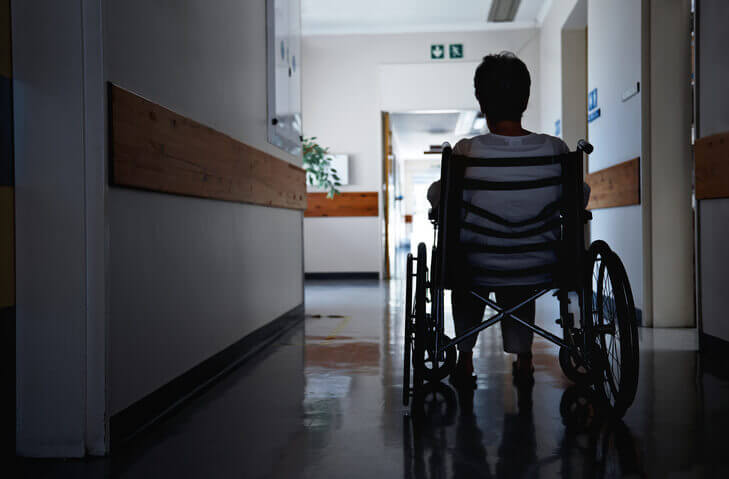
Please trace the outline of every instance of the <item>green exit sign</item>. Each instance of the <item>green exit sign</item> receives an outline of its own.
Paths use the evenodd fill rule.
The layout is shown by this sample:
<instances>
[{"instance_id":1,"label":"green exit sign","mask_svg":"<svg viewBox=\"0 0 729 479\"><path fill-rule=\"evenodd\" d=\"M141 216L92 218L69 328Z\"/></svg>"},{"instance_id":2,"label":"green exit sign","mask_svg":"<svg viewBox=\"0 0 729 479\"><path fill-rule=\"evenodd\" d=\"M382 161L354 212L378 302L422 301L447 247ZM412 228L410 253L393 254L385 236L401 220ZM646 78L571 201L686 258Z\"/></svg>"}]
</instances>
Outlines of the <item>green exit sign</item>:
<instances>
[{"instance_id":1,"label":"green exit sign","mask_svg":"<svg viewBox=\"0 0 729 479\"><path fill-rule=\"evenodd\" d=\"M449 47L449 55L451 59L459 59L463 58L463 44L458 43L456 44L450 44Z\"/></svg>"},{"instance_id":2,"label":"green exit sign","mask_svg":"<svg viewBox=\"0 0 729 479\"><path fill-rule=\"evenodd\" d=\"M430 48L431 59L444 59L445 57L445 49L443 44L432 44Z\"/></svg>"}]
</instances>

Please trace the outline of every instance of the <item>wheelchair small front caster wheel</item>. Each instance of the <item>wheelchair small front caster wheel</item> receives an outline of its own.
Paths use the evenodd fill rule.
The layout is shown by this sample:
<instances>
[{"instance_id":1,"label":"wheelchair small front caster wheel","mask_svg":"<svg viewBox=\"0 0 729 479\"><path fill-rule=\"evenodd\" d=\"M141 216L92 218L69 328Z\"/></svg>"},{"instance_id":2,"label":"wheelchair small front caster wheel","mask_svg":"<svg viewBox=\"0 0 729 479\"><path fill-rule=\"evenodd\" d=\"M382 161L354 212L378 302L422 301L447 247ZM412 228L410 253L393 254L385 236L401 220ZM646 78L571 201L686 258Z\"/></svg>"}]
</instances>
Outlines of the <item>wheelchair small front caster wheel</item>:
<instances>
[{"instance_id":1,"label":"wheelchair small front caster wheel","mask_svg":"<svg viewBox=\"0 0 729 479\"><path fill-rule=\"evenodd\" d=\"M570 352L564 348L560 348L559 353L559 363L563 372L568 379L578 384L589 384L591 380L586 368L578 363Z\"/></svg>"},{"instance_id":2,"label":"wheelchair small front caster wheel","mask_svg":"<svg viewBox=\"0 0 729 479\"><path fill-rule=\"evenodd\" d=\"M446 378L455 370L457 355L455 346L452 346L441 353L437 359L433 361L431 349L426 349L423 367L424 379L429 382L438 382ZM452 339L444 335L441 338L441 344L447 344Z\"/></svg>"}]
</instances>

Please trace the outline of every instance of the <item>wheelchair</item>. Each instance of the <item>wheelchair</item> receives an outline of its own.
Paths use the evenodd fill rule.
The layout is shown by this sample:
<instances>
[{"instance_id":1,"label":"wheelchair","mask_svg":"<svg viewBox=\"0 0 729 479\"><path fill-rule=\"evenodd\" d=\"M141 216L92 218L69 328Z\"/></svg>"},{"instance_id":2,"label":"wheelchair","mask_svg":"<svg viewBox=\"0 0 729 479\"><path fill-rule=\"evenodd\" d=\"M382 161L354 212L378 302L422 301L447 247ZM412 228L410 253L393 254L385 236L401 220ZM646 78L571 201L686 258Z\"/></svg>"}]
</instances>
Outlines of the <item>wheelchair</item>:
<instances>
[{"instance_id":1,"label":"wheelchair","mask_svg":"<svg viewBox=\"0 0 729 479\"><path fill-rule=\"evenodd\" d=\"M623 263L604 241L598 240L586 247L584 229L593 216L584 207L583 154L592 152L593 146L581 139L576 151L556 156L525 158L480 159L455 155L447 142L442 149L440 205L430 216L435 230L429 269L425 243L419 243L416 256L408 255L406 268L404 350L403 405L409 405L411 396L421 394L450 375L456 368L456 344L501 321L515 321L560 347L559 364L569 380L594 390L614 417L621 418L633 402L638 385L639 355L636 313L632 291ZM537 216L520 221L508 220L469 201L475 193L500 194L517 191L523 196L543 188L551 188L554 198ZM496 312L458 337L450 338L444 334L444 290L465 289ZM514 314L520 307L551 292L559 302L559 317L556 321L562 330L562 338ZM489 181L466 175L466 171L488 171L492 168L525 168L539 167L553 176L517 181ZM527 286L534 293L518 304L498 304L482 293L481 285L491 291L512 285ZM470 255L501 259L501 264L516 264L519 268L489 269L468 261ZM533 261L533 252L546 252L553 262L524 267L524 260ZM569 311L570 295L579 299L579 318Z\"/></svg>"}]
</instances>

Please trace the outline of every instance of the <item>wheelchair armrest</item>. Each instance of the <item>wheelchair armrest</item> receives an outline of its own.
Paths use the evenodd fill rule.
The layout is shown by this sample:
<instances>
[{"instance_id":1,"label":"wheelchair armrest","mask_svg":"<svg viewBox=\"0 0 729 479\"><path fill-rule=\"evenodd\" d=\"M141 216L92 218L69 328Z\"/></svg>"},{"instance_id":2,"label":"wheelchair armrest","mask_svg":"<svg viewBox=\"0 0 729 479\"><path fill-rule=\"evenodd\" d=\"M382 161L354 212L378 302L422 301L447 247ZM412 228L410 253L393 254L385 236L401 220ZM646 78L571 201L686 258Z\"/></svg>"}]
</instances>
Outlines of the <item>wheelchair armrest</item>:
<instances>
[{"instance_id":1,"label":"wheelchair armrest","mask_svg":"<svg viewBox=\"0 0 729 479\"><path fill-rule=\"evenodd\" d=\"M589 210L584 210L585 214L585 223L592 220L593 219L593 215L591 211Z\"/></svg>"}]
</instances>

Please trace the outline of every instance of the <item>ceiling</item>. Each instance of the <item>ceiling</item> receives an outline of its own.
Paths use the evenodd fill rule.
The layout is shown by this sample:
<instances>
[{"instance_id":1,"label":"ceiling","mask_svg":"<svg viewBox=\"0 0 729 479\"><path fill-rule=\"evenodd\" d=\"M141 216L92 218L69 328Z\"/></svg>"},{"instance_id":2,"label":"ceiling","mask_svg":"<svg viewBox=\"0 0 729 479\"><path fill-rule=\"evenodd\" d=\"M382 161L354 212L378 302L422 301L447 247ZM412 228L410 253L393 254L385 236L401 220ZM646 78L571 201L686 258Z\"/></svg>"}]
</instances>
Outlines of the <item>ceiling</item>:
<instances>
[{"instance_id":1,"label":"ceiling","mask_svg":"<svg viewBox=\"0 0 729 479\"><path fill-rule=\"evenodd\" d=\"M310 0L302 0L302 31L304 35L333 34L402 33L448 31L477 31L501 28L513 28L517 26L533 26L541 23L541 16L551 0L520 0L518 9L512 22L487 22L493 0Z\"/></svg>"},{"instance_id":2,"label":"ceiling","mask_svg":"<svg viewBox=\"0 0 729 479\"><path fill-rule=\"evenodd\" d=\"M485 123L483 119L477 119L477 112L474 110L452 111L418 112L410 113L391 113L390 118L396 151L394 152L397 156L406 160L430 158L434 157L423 153L433 145L440 145L447 140L453 146L460 138L477 135L485 131L478 126Z\"/></svg>"}]
</instances>

